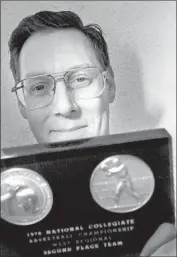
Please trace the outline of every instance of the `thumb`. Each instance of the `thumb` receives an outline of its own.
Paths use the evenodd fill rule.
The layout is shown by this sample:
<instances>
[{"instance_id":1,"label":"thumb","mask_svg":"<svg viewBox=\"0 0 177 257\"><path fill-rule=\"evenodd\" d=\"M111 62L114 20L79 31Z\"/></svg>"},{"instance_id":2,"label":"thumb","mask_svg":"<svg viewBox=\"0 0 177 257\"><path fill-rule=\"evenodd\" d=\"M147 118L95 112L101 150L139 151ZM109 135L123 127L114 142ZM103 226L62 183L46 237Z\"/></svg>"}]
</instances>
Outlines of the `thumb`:
<instances>
[{"instance_id":1,"label":"thumb","mask_svg":"<svg viewBox=\"0 0 177 257\"><path fill-rule=\"evenodd\" d=\"M149 256L160 247L164 244L170 241L175 238L176 232L175 226L173 224L167 223L163 223L163 224L159 226L159 227L156 231L148 241L144 247L140 255L141 256Z\"/></svg>"},{"instance_id":2,"label":"thumb","mask_svg":"<svg viewBox=\"0 0 177 257\"><path fill-rule=\"evenodd\" d=\"M152 257L159 256L176 256L176 238L163 245L159 248L151 255Z\"/></svg>"}]
</instances>

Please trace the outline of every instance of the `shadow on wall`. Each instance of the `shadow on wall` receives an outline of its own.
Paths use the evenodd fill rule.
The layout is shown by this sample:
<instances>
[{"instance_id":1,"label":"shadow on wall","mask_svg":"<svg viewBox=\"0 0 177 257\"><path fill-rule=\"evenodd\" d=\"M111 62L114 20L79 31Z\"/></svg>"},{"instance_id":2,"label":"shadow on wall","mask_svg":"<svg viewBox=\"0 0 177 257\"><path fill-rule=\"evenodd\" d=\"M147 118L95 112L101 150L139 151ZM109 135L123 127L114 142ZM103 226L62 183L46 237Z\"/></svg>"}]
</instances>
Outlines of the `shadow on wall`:
<instances>
[{"instance_id":1,"label":"shadow on wall","mask_svg":"<svg viewBox=\"0 0 177 257\"><path fill-rule=\"evenodd\" d=\"M117 68L114 72L118 75L116 77L117 91L116 108L113 113L112 117L113 129L118 128L118 131L120 133L137 130L150 129L155 128L162 116L162 110L159 105L153 108L153 112L148 110L152 108L148 108L146 100L145 90L144 86L143 79L142 65L139 57L135 50L128 46L121 49L118 55ZM117 130L112 132L115 133L117 132Z\"/></svg>"}]
</instances>

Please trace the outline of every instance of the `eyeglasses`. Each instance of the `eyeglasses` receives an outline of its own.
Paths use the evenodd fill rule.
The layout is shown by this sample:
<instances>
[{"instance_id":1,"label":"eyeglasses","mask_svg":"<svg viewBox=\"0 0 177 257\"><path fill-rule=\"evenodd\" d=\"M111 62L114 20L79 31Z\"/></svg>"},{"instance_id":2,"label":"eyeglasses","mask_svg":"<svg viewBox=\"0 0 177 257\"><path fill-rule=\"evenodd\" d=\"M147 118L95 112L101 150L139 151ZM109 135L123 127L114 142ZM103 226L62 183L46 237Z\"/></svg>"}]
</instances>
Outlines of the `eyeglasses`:
<instances>
[{"instance_id":1,"label":"eyeglasses","mask_svg":"<svg viewBox=\"0 0 177 257\"><path fill-rule=\"evenodd\" d=\"M24 79L19 82L13 87L11 91L16 93L18 99L22 105L26 106L30 110L44 107L52 103L55 94L57 82L60 80L64 80L68 92L71 96L74 101L81 99L89 99L93 98L98 97L103 93L105 86L105 80L107 71L103 71L96 67L90 67L86 68L73 69L68 71L64 73L60 73L40 75Z\"/></svg>"}]
</instances>

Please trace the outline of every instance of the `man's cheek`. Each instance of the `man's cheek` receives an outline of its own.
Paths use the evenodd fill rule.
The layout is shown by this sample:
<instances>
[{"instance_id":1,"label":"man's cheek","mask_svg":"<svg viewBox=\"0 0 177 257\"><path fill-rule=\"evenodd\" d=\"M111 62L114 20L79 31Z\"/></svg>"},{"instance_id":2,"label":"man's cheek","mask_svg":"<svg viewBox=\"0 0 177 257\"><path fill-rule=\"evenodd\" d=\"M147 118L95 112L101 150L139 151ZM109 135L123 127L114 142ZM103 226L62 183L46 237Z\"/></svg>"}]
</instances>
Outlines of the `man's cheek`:
<instances>
[{"instance_id":1,"label":"man's cheek","mask_svg":"<svg viewBox=\"0 0 177 257\"><path fill-rule=\"evenodd\" d=\"M101 109L103 104L104 106L103 102L104 102L102 98L100 97L96 98L90 99L81 99L77 101L78 106L83 110L85 111L89 111L89 114L92 110L92 112L95 111L96 111L96 112L100 110L100 107Z\"/></svg>"},{"instance_id":2,"label":"man's cheek","mask_svg":"<svg viewBox=\"0 0 177 257\"><path fill-rule=\"evenodd\" d=\"M45 116L39 113L35 113L31 114L31 112L28 116L28 121L32 131L35 134L39 134L40 132L42 135L47 128L46 129L46 124L45 120L46 122Z\"/></svg>"},{"instance_id":3,"label":"man's cheek","mask_svg":"<svg viewBox=\"0 0 177 257\"><path fill-rule=\"evenodd\" d=\"M27 113L28 120L29 120L32 125L33 123L35 127L36 124L39 124L44 125L46 121L47 120L49 115L48 111L44 108L42 108L38 109L32 110Z\"/></svg>"},{"instance_id":4,"label":"man's cheek","mask_svg":"<svg viewBox=\"0 0 177 257\"><path fill-rule=\"evenodd\" d=\"M98 136L100 133L100 127L102 126L100 126L102 119L102 115L100 114L96 114L98 115L93 115L89 117L88 118L88 132L90 136Z\"/></svg>"}]
</instances>

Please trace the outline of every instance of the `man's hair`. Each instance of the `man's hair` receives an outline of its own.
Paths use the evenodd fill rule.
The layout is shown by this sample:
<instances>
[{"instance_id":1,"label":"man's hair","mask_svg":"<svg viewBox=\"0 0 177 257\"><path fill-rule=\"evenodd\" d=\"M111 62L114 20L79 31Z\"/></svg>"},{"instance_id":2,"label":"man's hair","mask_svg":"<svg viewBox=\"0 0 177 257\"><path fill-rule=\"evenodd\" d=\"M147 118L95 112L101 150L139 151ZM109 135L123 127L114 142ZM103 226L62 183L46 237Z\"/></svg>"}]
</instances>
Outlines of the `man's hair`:
<instances>
[{"instance_id":1,"label":"man's hair","mask_svg":"<svg viewBox=\"0 0 177 257\"><path fill-rule=\"evenodd\" d=\"M51 12L53 11L42 11L34 14L23 19L12 33L9 41L10 59L10 67L15 80L16 82L19 78L19 65L18 61L20 52L24 43L33 33L47 29L54 28L54 29L59 28L74 28L79 30L85 34L92 42L100 63L103 68L111 70L112 74L112 70L110 67L110 62L108 53L107 44L103 36L102 28L96 24L90 24L85 26L79 16L73 12L69 11Z\"/></svg>"}]
</instances>

